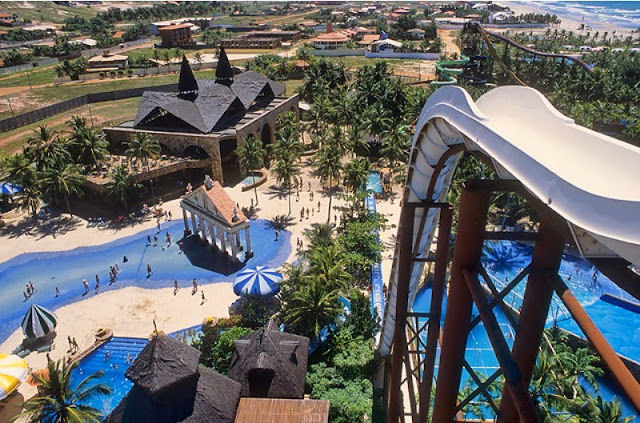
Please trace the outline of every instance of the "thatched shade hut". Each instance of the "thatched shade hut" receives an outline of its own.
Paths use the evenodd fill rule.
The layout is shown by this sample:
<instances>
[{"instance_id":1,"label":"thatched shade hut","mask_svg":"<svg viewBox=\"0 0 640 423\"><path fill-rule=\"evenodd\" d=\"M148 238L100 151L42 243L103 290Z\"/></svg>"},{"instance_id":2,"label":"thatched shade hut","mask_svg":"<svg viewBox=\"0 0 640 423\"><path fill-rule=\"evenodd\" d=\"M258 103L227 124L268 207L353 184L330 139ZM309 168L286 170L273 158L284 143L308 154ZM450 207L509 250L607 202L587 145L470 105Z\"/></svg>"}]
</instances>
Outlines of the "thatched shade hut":
<instances>
[{"instance_id":1,"label":"thatched shade hut","mask_svg":"<svg viewBox=\"0 0 640 423\"><path fill-rule=\"evenodd\" d=\"M308 338L279 331L274 321L270 319L265 328L250 333L238 340L234 341L235 352L232 359L229 371L229 377L242 383L242 397L285 398L295 399L304 397L305 382L308 358L309 339Z\"/></svg>"},{"instance_id":2,"label":"thatched shade hut","mask_svg":"<svg viewBox=\"0 0 640 423\"><path fill-rule=\"evenodd\" d=\"M203 422L214 423L233 423L240 396L241 385L236 382L198 364L200 352L181 342L163 335L159 335L151 340L132 364L125 374L135 385L107 418L104 423L172 423L176 422L195 423Z\"/></svg>"}]
</instances>

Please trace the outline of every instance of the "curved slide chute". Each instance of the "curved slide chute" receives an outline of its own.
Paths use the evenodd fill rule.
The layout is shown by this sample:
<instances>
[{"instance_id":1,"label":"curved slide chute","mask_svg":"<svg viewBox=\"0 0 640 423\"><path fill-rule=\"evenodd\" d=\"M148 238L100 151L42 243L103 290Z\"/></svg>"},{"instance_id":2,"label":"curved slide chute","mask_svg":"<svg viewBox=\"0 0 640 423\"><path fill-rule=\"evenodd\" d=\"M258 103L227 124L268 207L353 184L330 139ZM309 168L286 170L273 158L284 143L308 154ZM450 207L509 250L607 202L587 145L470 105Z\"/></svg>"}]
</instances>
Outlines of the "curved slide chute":
<instances>
[{"instance_id":1,"label":"curved slide chute","mask_svg":"<svg viewBox=\"0 0 640 423\"><path fill-rule=\"evenodd\" d=\"M575 124L573 120L561 114L537 91L528 87L506 86L491 90L476 102L460 87L451 86L438 89L429 99L423 109L416 128L403 201L445 202L457 163L464 150L481 152L491 160L500 179L517 179L532 194L566 220L580 253L587 258L623 258L640 267L640 149ZM417 208L415 214L413 244L419 254L426 258L431 247L439 215L438 208ZM379 345L380 352L386 356L391 349L396 313L398 251L396 247ZM423 276L424 262L413 260L409 285L409 308L413 302ZM430 182L433 187L431 197L426 198ZM426 212L425 225L419 224Z\"/></svg>"},{"instance_id":2,"label":"curved slide chute","mask_svg":"<svg viewBox=\"0 0 640 423\"><path fill-rule=\"evenodd\" d=\"M486 57L482 56L476 56L468 57L462 54L461 55L459 60L441 60L436 63L436 69L440 74L444 80L431 82L430 85L435 86L439 86L454 85L458 83L458 76L469 79L471 84L482 84L486 83L486 80L475 76L466 75L464 72L466 68L472 68L477 69L479 60L486 60Z\"/></svg>"}]
</instances>

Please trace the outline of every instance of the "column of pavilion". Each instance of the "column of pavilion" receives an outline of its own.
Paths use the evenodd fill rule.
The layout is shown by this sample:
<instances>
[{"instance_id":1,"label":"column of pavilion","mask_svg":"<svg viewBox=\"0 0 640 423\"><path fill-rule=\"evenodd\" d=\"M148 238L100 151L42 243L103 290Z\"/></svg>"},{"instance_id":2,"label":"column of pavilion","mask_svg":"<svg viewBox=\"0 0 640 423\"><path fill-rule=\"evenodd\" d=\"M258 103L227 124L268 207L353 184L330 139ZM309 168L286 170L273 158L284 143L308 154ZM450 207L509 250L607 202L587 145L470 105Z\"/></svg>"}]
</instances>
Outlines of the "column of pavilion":
<instances>
[{"instance_id":1,"label":"column of pavilion","mask_svg":"<svg viewBox=\"0 0 640 423\"><path fill-rule=\"evenodd\" d=\"M227 244L231 249L231 256L237 259L237 255L244 247L246 257L253 257L249 227L248 225L242 229L232 232L215 221L192 210L188 210L182 207L183 215L183 220L186 231L190 231L204 240L214 245L218 246L219 241L221 251L228 253ZM243 248L240 231L244 229L245 235L245 245ZM190 214L191 225L189 225L189 216Z\"/></svg>"}]
</instances>

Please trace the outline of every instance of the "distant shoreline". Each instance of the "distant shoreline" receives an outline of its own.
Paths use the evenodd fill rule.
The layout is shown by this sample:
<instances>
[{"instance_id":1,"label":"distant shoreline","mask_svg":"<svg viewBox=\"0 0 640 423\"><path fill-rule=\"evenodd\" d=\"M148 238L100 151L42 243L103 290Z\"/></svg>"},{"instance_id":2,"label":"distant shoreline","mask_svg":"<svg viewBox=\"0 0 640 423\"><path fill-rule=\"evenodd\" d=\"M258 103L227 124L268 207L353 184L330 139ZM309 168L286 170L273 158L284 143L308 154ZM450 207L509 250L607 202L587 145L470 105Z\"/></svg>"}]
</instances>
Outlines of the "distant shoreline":
<instances>
[{"instance_id":1,"label":"distant shoreline","mask_svg":"<svg viewBox=\"0 0 640 423\"><path fill-rule=\"evenodd\" d=\"M614 32L619 35L631 35L632 28L627 28L615 25L615 23L599 21L595 15L580 15L579 13L565 12L543 8L539 3L533 3L525 1L508 1L501 4L509 7L517 15L529 13L548 14L556 14L561 21L559 28L569 31L579 32L579 28L582 23L592 28L589 32L592 34L598 30L601 34L606 31L610 34ZM555 28L553 25L549 27ZM586 30L583 32L586 34Z\"/></svg>"}]
</instances>

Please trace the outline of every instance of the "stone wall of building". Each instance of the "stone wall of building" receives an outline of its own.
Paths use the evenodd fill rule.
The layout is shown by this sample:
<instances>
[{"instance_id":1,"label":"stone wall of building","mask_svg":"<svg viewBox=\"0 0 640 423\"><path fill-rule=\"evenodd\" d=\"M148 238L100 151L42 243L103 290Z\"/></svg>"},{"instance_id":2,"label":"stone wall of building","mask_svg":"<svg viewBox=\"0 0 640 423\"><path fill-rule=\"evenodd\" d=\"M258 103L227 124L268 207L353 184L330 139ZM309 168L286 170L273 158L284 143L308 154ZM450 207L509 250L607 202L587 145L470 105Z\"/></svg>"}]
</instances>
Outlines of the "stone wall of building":
<instances>
[{"instance_id":1,"label":"stone wall of building","mask_svg":"<svg viewBox=\"0 0 640 423\"><path fill-rule=\"evenodd\" d=\"M214 180L218 180L224 184L219 145L219 137L216 135L208 135L142 130L131 128L113 127L111 128L103 128L111 145L116 146L131 139L135 133L148 133L162 145L166 146L172 153L181 157L185 149L191 146L196 146L201 148L208 154L211 159L211 176Z\"/></svg>"},{"instance_id":2,"label":"stone wall of building","mask_svg":"<svg viewBox=\"0 0 640 423\"><path fill-rule=\"evenodd\" d=\"M148 133L160 143L165 146L175 155L182 156L185 149L191 146L201 147L211 158L211 177L224 185L224 179L220 149L220 141L224 139L233 138L235 135L227 134L223 135L215 134L198 134L147 130L125 127L112 127L108 128L102 128L113 148L132 138L135 133ZM298 105L299 97L297 94L286 99L269 111L241 126L235 128L236 147L244 146L244 141L251 133L258 139L262 139L262 132L265 125L269 127L269 144L275 143L278 117L282 114L292 111L299 117L299 110Z\"/></svg>"},{"instance_id":3,"label":"stone wall of building","mask_svg":"<svg viewBox=\"0 0 640 423\"><path fill-rule=\"evenodd\" d=\"M296 94L288 98L276 107L269 113L256 119L237 129L237 139L238 147L244 144L244 140L252 133L256 139L262 139L262 133L264 125L268 125L270 132L270 139L269 144L275 143L278 117L281 115L291 111L295 112L299 120L299 108L298 104L300 95Z\"/></svg>"}]
</instances>

